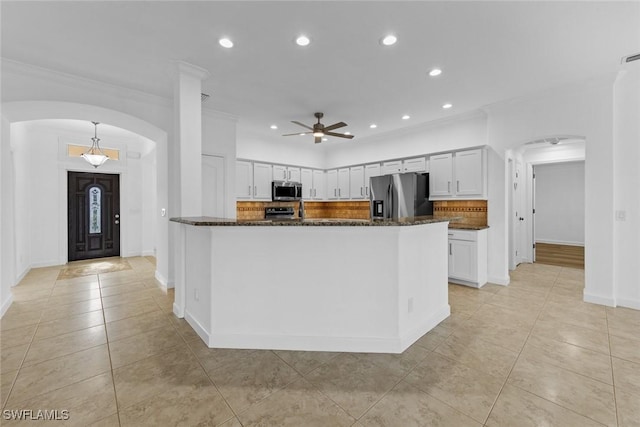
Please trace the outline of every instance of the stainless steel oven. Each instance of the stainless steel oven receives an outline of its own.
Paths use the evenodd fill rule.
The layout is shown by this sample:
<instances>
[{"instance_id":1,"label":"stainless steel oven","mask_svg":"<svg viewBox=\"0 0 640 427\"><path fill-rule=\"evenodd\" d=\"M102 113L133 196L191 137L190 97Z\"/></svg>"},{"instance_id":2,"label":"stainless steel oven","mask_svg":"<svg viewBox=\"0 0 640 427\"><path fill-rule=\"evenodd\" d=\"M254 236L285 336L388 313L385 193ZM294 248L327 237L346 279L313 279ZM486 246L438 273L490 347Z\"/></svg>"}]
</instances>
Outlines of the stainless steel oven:
<instances>
[{"instance_id":1,"label":"stainless steel oven","mask_svg":"<svg viewBox=\"0 0 640 427\"><path fill-rule=\"evenodd\" d=\"M302 197L302 184L298 182L274 181L272 183L272 201L291 201L300 200Z\"/></svg>"}]
</instances>

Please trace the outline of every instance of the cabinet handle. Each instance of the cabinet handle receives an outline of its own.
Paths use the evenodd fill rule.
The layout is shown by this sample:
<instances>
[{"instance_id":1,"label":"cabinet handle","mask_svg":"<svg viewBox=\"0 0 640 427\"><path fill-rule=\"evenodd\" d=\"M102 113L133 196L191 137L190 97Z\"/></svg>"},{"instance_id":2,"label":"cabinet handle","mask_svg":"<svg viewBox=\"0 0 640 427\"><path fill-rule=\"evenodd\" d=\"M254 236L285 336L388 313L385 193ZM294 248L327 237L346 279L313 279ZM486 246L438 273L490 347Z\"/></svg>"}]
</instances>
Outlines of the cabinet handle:
<instances>
[{"instance_id":1,"label":"cabinet handle","mask_svg":"<svg viewBox=\"0 0 640 427\"><path fill-rule=\"evenodd\" d=\"M341 195L341 188L338 188L338 197L342 196Z\"/></svg>"},{"instance_id":2,"label":"cabinet handle","mask_svg":"<svg viewBox=\"0 0 640 427\"><path fill-rule=\"evenodd\" d=\"M460 188L459 184L459 180L457 180L457 187L456 191L459 192L460 192L459 186Z\"/></svg>"},{"instance_id":3,"label":"cabinet handle","mask_svg":"<svg viewBox=\"0 0 640 427\"><path fill-rule=\"evenodd\" d=\"M290 181L291 177L291 171L288 171L288 178Z\"/></svg>"},{"instance_id":4,"label":"cabinet handle","mask_svg":"<svg viewBox=\"0 0 640 427\"><path fill-rule=\"evenodd\" d=\"M337 197L337 189L334 188L334 197Z\"/></svg>"},{"instance_id":5,"label":"cabinet handle","mask_svg":"<svg viewBox=\"0 0 640 427\"><path fill-rule=\"evenodd\" d=\"M363 187L360 187L360 192L361 196L364 196L363 189Z\"/></svg>"},{"instance_id":6,"label":"cabinet handle","mask_svg":"<svg viewBox=\"0 0 640 427\"><path fill-rule=\"evenodd\" d=\"M452 245L453 244L449 243L449 255L452 255Z\"/></svg>"},{"instance_id":7,"label":"cabinet handle","mask_svg":"<svg viewBox=\"0 0 640 427\"><path fill-rule=\"evenodd\" d=\"M254 186L254 196L258 195L257 194L257 188L258 187Z\"/></svg>"},{"instance_id":8,"label":"cabinet handle","mask_svg":"<svg viewBox=\"0 0 640 427\"><path fill-rule=\"evenodd\" d=\"M252 191L252 187L250 184L248 187L248 195L251 196L251 191L252 193L251 189Z\"/></svg>"},{"instance_id":9,"label":"cabinet handle","mask_svg":"<svg viewBox=\"0 0 640 427\"><path fill-rule=\"evenodd\" d=\"M451 182L449 181L448 181L448 190L446 191L451 192L451 187L450 189L451 185L450 186Z\"/></svg>"}]
</instances>

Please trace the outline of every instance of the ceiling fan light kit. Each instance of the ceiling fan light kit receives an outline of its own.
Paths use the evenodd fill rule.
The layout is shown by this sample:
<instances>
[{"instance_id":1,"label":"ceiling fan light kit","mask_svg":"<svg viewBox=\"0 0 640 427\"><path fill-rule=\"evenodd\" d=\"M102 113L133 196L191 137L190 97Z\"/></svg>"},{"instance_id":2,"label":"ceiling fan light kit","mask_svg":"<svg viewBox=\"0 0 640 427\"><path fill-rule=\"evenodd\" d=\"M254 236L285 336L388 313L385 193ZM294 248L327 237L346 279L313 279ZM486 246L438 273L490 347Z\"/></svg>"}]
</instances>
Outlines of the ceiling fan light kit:
<instances>
[{"instance_id":1,"label":"ceiling fan light kit","mask_svg":"<svg viewBox=\"0 0 640 427\"><path fill-rule=\"evenodd\" d=\"M319 143L326 140L325 136L330 136L351 139L355 136L345 133L344 134L340 133L332 132L333 130L347 126L347 124L343 122L338 122L328 126L324 126L320 121L323 116L323 112L317 112L313 115L317 118L317 122L312 127L297 121L293 121L291 122L309 130L308 132L300 133L285 134L282 136L304 135L308 135L310 134L314 136L314 142Z\"/></svg>"}]
</instances>

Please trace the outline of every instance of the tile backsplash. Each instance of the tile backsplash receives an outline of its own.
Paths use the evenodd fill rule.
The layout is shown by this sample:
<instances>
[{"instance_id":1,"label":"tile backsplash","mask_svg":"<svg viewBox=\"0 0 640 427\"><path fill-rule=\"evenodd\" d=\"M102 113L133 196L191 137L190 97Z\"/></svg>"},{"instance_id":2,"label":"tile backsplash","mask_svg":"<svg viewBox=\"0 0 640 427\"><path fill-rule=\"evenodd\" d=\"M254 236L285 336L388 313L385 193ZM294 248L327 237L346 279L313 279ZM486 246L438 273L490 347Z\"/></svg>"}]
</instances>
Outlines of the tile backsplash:
<instances>
[{"instance_id":1,"label":"tile backsplash","mask_svg":"<svg viewBox=\"0 0 640 427\"><path fill-rule=\"evenodd\" d=\"M304 201L306 218L330 218L353 219L370 219L369 200L365 201ZM237 219L251 220L264 219L264 207L293 207L297 217L299 202L268 202L246 201L236 201Z\"/></svg>"},{"instance_id":2,"label":"tile backsplash","mask_svg":"<svg viewBox=\"0 0 640 427\"><path fill-rule=\"evenodd\" d=\"M434 201L434 216L437 217L456 216L464 218L460 221L456 222L456 224L460 224L474 226L488 226L488 219L487 200L452 200L450 201Z\"/></svg>"}]
</instances>

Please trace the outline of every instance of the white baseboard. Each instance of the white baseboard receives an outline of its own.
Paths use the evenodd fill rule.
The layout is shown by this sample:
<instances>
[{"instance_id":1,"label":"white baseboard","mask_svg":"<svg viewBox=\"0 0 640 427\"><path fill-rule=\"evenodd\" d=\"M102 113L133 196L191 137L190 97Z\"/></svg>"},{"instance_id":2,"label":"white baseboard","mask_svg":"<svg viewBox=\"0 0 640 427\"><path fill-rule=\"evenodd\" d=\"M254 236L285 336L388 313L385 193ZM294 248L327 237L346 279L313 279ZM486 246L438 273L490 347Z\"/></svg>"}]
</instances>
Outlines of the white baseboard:
<instances>
[{"instance_id":1,"label":"white baseboard","mask_svg":"<svg viewBox=\"0 0 640 427\"><path fill-rule=\"evenodd\" d=\"M424 322L416 328L415 328L400 339L401 347L400 352L402 352L408 348L426 333L432 329L445 319L449 317L451 312L449 303L446 308L432 315Z\"/></svg>"},{"instance_id":2,"label":"white baseboard","mask_svg":"<svg viewBox=\"0 0 640 427\"><path fill-rule=\"evenodd\" d=\"M155 258L155 251L153 250L143 250L141 256L154 256Z\"/></svg>"},{"instance_id":3,"label":"white baseboard","mask_svg":"<svg viewBox=\"0 0 640 427\"><path fill-rule=\"evenodd\" d=\"M585 302L613 307L617 306L614 298L607 296L598 295L590 293L585 289L583 295L583 299Z\"/></svg>"},{"instance_id":4,"label":"white baseboard","mask_svg":"<svg viewBox=\"0 0 640 427\"><path fill-rule=\"evenodd\" d=\"M192 316L187 312L185 312L184 317L185 319L198 335L210 348L211 336L207 332L205 328Z\"/></svg>"},{"instance_id":5,"label":"white baseboard","mask_svg":"<svg viewBox=\"0 0 640 427\"><path fill-rule=\"evenodd\" d=\"M156 270L155 273L155 278L160 284L162 289L166 291L168 289L170 289L174 287L174 283L171 281L169 281Z\"/></svg>"},{"instance_id":6,"label":"white baseboard","mask_svg":"<svg viewBox=\"0 0 640 427\"><path fill-rule=\"evenodd\" d=\"M619 299L616 299L617 306L635 309L640 311L640 300L636 299L623 299L617 298Z\"/></svg>"},{"instance_id":7,"label":"white baseboard","mask_svg":"<svg viewBox=\"0 0 640 427\"><path fill-rule=\"evenodd\" d=\"M32 263L30 268L40 268L47 267L64 265L64 263L61 263L57 260L53 260L49 261L45 261Z\"/></svg>"},{"instance_id":8,"label":"white baseboard","mask_svg":"<svg viewBox=\"0 0 640 427\"><path fill-rule=\"evenodd\" d=\"M180 318L184 318L184 310L174 302L173 305L173 314L177 316L176 317Z\"/></svg>"},{"instance_id":9,"label":"white baseboard","mask_svg":"<svg viewBox=\"0 0 640 427\"><path fill-rule=\"evenodd\" d=\"M489 276L488 279L488 283L505 286L508 286L510 282L510 278L509 276L503 277L493 276Z\"/></svg>"},{"instance_id":10,"label":"white baseboard","mask_svg":"<svg viewBox=\"0 0 640 427\"><path fill-rule=\"evenodd\" d=\"M3 317L11 305L13 301L13 296L10 292L9 295L5 300L0 307L0 318Z\"/></svg>"},{"instance_id":11,"label":"white baseboard","mask_svg":"<svg viewBox=\"0 0 640 427\"><path fill-rule=\"evenodd\" d=\"M584 242L562 241L563 240L542 239L536 239L536 243L541 243L561 245L574 246L585 247Z\"/></svg>"},{"instance_id":12,"label":"white baseboard","mask_svg":"<svg viewBox=\"0 0 640 427\"><path fill-rule=\"evenodd\" d=\"M14 286L20 283L28 273L31 269L31 267L27 267L22 273L17 276L15 282L12 286Z\"/></svg>"}]
</instances>

